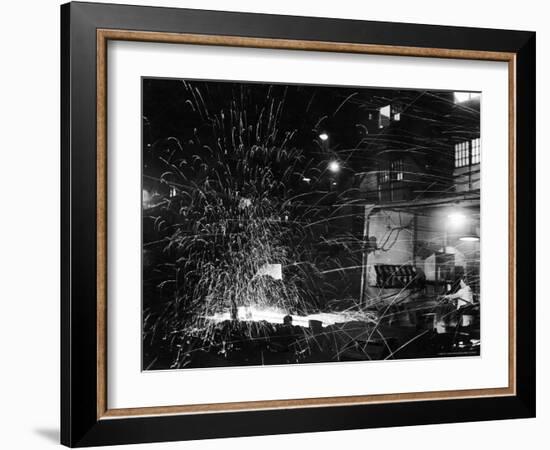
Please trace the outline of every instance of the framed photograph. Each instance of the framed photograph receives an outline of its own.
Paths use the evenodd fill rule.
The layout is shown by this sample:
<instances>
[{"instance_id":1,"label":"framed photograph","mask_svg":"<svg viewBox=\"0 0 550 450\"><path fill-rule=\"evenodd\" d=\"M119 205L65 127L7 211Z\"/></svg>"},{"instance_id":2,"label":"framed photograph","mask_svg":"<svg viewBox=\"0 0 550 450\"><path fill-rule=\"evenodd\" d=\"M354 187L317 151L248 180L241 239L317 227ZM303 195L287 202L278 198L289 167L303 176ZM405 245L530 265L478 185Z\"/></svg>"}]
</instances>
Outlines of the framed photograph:
<instances>
[{"instance_id":1,"label":"framed photograph","mask_svg":"<svg viewBox=\"0 0 550 450\"><path fill-rule=\"evenodd\" d=\"M62 39L62 194L61 441L70 447L535 417L535 32L516 31L69 2L61 7Z\"/></svg>"}]
</instances>

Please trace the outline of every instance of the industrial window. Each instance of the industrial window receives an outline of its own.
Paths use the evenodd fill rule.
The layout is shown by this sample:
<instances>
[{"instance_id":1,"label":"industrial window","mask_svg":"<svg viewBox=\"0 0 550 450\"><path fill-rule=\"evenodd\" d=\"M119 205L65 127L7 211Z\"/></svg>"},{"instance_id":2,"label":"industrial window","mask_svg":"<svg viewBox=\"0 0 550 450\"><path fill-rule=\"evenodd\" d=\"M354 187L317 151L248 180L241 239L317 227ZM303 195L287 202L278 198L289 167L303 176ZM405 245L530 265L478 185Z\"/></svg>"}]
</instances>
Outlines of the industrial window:
<instances>
[{"instance_id":1,"label":"industrial window","mask_svg":"<svg viewBox=\"0 0 550 450\"><path fill-rule=\"evenodd\" d=\"M389 182L390 180L390 171L387 169L383 169L385 170L380 170L378 173L379 180L379 184L384 184Z\"/></svg>"},{"instance_id":2,"label":"industrial window","mask_svg":"<svg viewBox=\"0 0 550 450\"><path fill-rule=\"evenodd\" d=\"M455 144L455 167L459 168L480 163L481 147L480 137L469 141L462 142Z\"/></svg>"},{"instance_id":3,"label":"industrial window","mask_svg":"<svg viewBox=\"0 0 550 450\"><path fill-rule=\"evenodd\" d=\"M397 159L393 161L392 161L390 165L390 176L392 181L402 181L404 176L403 161L402 159Z\"/></svg>"},{"instance_id":4,"label":"industrial window","mask_svg":"<svg viewBox=\"0 0 550 450\"><path fill-rule=\"evenodd\" d=\"M391 105L387 105L382 107L379 109L379 128L382 128L387 127L390 123L391 109Z\"/></svg>"},{"instance_id":5,"label":"industrial window","mask_svg":"<svg viewBox=\"0 0 550 450\"><path fill-rule=\"evenodd\" d=\"M464 102L477 98L479 98L481 94L480 93L470 92L455 92L454 95L454 100L455 104Z\"/></svg>"},{"instance_id":6,"label":"industrial window","mask_svg":"<svg viewBox=\"0 0 550 450\"><path fill-rule=\"evenodd\" d=\"M468 166L470 163L470 152L469 143L467 140L466 142L462 142L455 144L455 167L458 168Z\"/></svg>"},{"instance_id":7,"label":"industrial window","mask_svg":"<svg viewBox=\"0 0 550 450\"><path fill-rule=\"evenodd\" d=\"M481 163L480 162L480 155L481 149L480 138L476 138L478 139L473 139L471 142L471 161L472 165Z\"/></svg>"}]
</instances>

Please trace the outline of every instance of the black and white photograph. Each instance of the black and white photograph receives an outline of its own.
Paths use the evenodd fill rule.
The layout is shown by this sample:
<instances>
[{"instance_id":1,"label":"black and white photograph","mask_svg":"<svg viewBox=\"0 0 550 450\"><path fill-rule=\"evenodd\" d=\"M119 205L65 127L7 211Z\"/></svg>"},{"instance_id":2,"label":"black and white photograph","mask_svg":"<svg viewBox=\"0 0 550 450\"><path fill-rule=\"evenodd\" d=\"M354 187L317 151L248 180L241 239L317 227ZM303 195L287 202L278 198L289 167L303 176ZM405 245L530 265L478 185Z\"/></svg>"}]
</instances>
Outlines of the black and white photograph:
<instances>
[{"instance_id":1,"label":"black and white photograph","mask_svg":"<svg viewBox=\"0 0 550 450\"><path fill-rule=\"evenodd\" d=\"M263 83L142 77L142 370L154 370L480 356L480 167L482 151L480 131L480 92Z\"/></svg>"}]
</instances>

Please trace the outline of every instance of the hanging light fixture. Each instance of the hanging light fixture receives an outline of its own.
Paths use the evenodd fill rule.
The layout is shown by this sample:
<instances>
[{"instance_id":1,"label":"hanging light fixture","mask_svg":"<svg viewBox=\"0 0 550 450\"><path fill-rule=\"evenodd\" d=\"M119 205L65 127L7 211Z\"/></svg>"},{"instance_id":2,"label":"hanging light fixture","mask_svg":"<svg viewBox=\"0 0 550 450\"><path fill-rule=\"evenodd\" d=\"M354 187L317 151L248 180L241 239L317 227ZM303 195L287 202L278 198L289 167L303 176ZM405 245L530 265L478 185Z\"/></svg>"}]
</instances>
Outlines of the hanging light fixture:
<instances>
[{"instance_id":1,"label":"hanging light fixture","mask_svg":"<svg viewBox=\"0 0 550 450\"><path fill-rule=\"evenodd\" d=\"M338 161L334 160L329 163L328 168L331 172L336 173L340 171L340 164Z\"/></svg>"},{"instance_id":2,"label":"hanging light fixture","mask_svg":"<svg viewBox=\"0 0 550 450\"><path fill-rule=\"evenodd\" d=\"M470 223L470 224L467 228L466 233L459 237L459 240L465 242L476 242L480 240L479 235L477 231L474 223Z\"/></svg>"}]
</instances>

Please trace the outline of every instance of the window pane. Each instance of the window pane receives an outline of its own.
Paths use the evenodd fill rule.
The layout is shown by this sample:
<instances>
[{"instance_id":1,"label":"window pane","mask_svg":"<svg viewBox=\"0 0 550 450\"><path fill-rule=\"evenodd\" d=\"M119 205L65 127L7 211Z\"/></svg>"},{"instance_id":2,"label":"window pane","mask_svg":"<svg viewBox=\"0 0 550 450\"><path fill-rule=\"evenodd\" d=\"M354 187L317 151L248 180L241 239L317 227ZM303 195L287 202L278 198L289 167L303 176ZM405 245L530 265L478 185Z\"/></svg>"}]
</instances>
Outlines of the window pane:
<instances>
[{"instance_id":1,"label":"window pane","mask_svg":"<svg viewBox=\"0 0 550 450\"><path fill-rule=\"evenodd\" d=\"M455 144L455 167L459 168L461 167L468 166L470 162L469 147L469 142L463 142Z\"/></svg>"},{"instance_id":2,"label":"window pane","mask_svg":"<svg viewBox=\"0 0 550 450\"><path fill-rule=\"evenodd\" d=\"M478 138L471 141L472 147L472 164L479 164L480 162L480 155L481 149L480 138Z\"/></svg>"},{"instance_id":3,"label":"window pane","mask_svg":"<svg viewBox=\"0 0 550 450\"><path fill-rule=\"evenodd\" d=\"M402 159L398 159L393 161L390 163L390 176L391 180L400 181L402 181L404 177L403 176L403 161Z\"/></svg>"}]
</instances>

